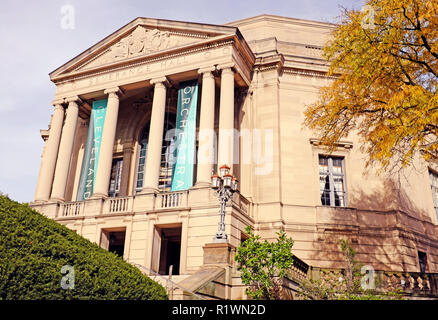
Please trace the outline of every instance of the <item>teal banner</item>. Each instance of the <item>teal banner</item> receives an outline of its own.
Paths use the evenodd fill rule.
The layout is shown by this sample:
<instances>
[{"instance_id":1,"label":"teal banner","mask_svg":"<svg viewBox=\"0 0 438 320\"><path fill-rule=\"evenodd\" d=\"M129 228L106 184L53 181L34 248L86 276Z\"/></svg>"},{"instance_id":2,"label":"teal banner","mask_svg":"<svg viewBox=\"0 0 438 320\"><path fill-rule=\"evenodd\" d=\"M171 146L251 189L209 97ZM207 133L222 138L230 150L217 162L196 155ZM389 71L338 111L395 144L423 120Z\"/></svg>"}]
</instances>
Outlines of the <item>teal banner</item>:
<instances>
[{"instance_id":1,"label":"teal banner","mask_svg":"<svg viewBox=\"0 0 438 320\"><path fill-rule=\"evenodd\" d=\"M93 194L98 162L105 118L107 105L107 100L93 101L90 119L88 134L84 154L79 185L77 200L86 200Z\"/></svg>"},{"instance_id":2,"label":"teal banner","mask_svg":"<svg viewBox=\"0 0 438 320\"><path fill-rule=\"evenodd\" d=\"M193 185L193 175L195 154L196 132L197 99L198 93L198 85L197 81L181 82L178 94L178 99L176 125L176 134L174 156L174 164L172 174L172 178L171 191L177 191L186 190Z\"/></svg>"}]
</instances>

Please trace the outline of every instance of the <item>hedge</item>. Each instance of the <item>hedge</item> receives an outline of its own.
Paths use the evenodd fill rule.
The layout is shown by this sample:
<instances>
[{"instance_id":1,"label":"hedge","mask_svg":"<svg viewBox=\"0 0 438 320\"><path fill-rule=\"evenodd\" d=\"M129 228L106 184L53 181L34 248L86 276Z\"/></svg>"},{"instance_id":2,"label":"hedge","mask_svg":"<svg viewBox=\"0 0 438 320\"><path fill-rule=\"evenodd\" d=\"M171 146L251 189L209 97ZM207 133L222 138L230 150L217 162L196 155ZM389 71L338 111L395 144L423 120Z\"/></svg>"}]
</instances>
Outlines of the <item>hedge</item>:
<instances>
[{"instance_id":1,"label":"hedge","mask_svg":"<svg viewBox=\"0 0 438 320\"><path fill-rule=\"evenodd\" d=\"M47 300L74 299L89 300L94 299L156 300L167 299L165 289L145 275L137 268L124 261L120 257L101 248L97 245L78 235L73 231L51 219L45 217L25 204L15 202L4 196L0 196L0 300L18 299ZM61 268L66 265L74 267L74 288L63 289L60 282L65 280L68 274L61 274Z\"/></svg>"}]
</instances>

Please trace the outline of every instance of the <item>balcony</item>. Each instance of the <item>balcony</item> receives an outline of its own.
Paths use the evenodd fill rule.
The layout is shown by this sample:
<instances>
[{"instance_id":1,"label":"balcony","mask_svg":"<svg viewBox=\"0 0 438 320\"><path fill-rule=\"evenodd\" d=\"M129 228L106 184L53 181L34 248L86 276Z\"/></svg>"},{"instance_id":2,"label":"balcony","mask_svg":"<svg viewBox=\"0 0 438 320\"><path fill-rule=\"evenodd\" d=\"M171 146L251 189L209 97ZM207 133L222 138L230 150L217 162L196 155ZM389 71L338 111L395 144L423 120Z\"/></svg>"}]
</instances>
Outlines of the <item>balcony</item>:
<instances>
[{"instance_id":1,"label":"balcony","mask_svg":"<svg viewBox=\"0 0 438 320\"><path fill-rule=\"evenodd\" d=\"M73 219L82 218L88 216L100 216L126 214L131 214L135 212L150 212L179 211L188 210L195 206L201 206L219 207L219 203L212 189L204 189L201 194L196 190L190 190L174 192L162 192L155 194L149 194L145 195L139 194L134 196L116 197L111 197L100 199L90 199L83 201L76 201L52 203L32 204L32 207L51 218L60 219ZM237 211L246 216L250 216L251 209L249 201L238 192L234 196L232 202L232 207Z\"/></svg>"}]
</instances>

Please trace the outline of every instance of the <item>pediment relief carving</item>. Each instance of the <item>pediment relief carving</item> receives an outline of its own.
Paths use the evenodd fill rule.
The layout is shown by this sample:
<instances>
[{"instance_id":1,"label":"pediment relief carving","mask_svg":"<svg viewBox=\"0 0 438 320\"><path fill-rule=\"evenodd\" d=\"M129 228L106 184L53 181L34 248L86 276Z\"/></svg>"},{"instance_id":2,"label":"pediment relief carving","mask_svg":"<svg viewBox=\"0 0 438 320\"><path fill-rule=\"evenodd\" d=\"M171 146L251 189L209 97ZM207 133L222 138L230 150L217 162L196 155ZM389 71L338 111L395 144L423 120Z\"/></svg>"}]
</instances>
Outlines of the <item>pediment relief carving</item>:
<instances>
[{"instance_id":1,"label":"pediment relief carving","mask_svg":"<svg viewBox=\"0 0 438 320\"><path fill-rule=\"evenodd\" d=\"M84 63L74 70L87 70L99 66L132 58L150 54L161 51L200 41L207 38L207 36L196 34L182 34L170 31L166 31L155 29L150 29L140 25L135 28L130 34L124 37L97 56L95 58Z\"/></svg>"}]
</instances>

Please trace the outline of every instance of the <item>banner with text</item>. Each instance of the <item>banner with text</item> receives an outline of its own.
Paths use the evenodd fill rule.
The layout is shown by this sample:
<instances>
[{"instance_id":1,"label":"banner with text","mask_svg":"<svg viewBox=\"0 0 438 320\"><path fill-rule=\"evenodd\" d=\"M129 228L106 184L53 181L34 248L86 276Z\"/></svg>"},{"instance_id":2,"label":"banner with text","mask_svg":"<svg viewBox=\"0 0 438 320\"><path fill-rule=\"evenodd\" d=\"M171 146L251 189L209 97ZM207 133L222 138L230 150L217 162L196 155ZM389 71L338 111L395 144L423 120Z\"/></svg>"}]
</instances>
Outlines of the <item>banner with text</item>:
<instances>
[{"instance_id":1,"label":"banner with text","mask_svg":"<svg viewBox=\"0 0 438 320\"><path fill-rule=\"evenodd\" d=\"M181 83L178 93L177 118L176 121L176 133L174 157L175 161L172 173L172 178L171 191L177 191L186 190L193 185L193 177L195 153L196 133L197 98L198 94L198 84L196 80Z\"/></svg>"},{"instance_id":2,"label":"banner with text","mask_svg":"<svg viewBox=\"0 0 438 320\"><path fill-rule=\"evenodd\" d=\"M77 200L86 200L93 194L98 162L105 118L107 105L107 100L93 101L90 119L88 134L84 154L80 179Z\"/></svg>"}]
</instances>

